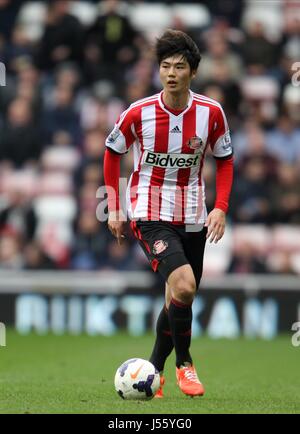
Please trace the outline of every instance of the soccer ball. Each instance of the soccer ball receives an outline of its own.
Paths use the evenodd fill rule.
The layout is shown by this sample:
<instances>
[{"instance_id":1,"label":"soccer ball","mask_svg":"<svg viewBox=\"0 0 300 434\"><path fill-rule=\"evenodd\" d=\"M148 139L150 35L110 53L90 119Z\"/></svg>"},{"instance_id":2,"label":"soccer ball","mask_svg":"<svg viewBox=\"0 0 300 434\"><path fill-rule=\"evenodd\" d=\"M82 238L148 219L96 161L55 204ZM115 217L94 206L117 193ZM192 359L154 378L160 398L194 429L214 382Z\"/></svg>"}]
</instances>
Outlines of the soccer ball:
<instances>
[{"instance_id":1,"label":"soccer ball","mask_svg":"<svg viewBox=\"0 0 300 434\"><path fill-rule=\"evenodd\" d=\"M121 398L129 400L148 400L153 398L160 386L160 377L159 373L151 362L140 358L134 358L126 361L117 369L114 380L115 388Z\"/></svg>"}]
</instances>

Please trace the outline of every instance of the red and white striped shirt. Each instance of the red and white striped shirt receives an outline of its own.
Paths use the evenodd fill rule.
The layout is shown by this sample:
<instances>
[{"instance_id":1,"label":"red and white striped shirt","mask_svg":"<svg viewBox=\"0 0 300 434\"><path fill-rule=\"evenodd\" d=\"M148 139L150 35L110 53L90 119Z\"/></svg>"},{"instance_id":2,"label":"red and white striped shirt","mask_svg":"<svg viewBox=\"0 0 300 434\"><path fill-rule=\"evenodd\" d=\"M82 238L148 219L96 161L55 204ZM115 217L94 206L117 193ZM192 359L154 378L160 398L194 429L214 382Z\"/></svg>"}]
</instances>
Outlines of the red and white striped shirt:
<instances>
[{"instance_id":1,"label":"red and white striped shirt","mask_svg":"<svg viewBox=\"0 0 300 434\"><path fill-rule=\"evenodd\" d=\"M127 210L130 219L160 220L188 224L200 224L205 222L207 215L205 200L205 190L202 169L206 151L209 145L215 157L226 157L232 155L232 149L228 125L223 110L219 103L214 100L190 91L189 100L186 108L178 114L172 113L164 104L162 98L162 92L134 103L125 111L121 115L113 130L106 140L106 146L116 152L122 154L127 152L133 144L134 158L134 170L129 181L126 197Z\"/></svg>"}]
</instances>

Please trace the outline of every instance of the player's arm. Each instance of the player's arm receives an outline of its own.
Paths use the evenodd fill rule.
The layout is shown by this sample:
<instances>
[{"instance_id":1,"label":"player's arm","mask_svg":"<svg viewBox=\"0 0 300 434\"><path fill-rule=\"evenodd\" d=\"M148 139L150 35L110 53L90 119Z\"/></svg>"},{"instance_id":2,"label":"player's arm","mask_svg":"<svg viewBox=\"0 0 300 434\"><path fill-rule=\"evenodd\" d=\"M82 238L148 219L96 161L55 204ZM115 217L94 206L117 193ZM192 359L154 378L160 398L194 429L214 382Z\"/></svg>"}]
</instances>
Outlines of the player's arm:
<instances>
[{"instance_id":1,"label":"player's arm","mask_svg":"<svg viewBox=\"0 0 300 434\"><path fill-rule=\"evenodd\" d=\"M120 205L119 189L120 169L121 156L126 153L133 142L134 142L135 138L132 132L132 116L130 116L130 112L126 111L120 117L113 130L108 137L106 141L106 148L104 156L104 165L103 170L104 176L104 180L108 196L108 211L109 215L108 220L108 228L115 237L120 245L124 236L123 232L126 219Z\"/></svg>"},{"instance_id":2,"label":"player's arm","mask_svg":"<svg viewBox=\"0 0 300 434\"><path fill-rule=\"evenodd\" d=\"M109 229L113 235L117 238L118 243L121 244L123 238L125 237L123 233L124 222L126 219L122 212L120 207L119 190L120 166L121 155L112 150L107 148L104 155L104 179L107 192L108 196L108 211L109 215L108 220L108 225Z\"/></svg>"},{"instance_id":3,"label":"player's arm","mask_svg":"<svg viewBox=\"0 0 300 434\"><path fill-rule=\"evenodd\" d=\"M210 241L216 243L223 237L225 230L226 218L233 179L233 153L229 131L226 119L222 109L218 109L215 118L215 128L212 133L210 143L216 163L216 198L214 208L209 214L205 224L208 228L207 237Z\"/></svg>"}]
</instances>

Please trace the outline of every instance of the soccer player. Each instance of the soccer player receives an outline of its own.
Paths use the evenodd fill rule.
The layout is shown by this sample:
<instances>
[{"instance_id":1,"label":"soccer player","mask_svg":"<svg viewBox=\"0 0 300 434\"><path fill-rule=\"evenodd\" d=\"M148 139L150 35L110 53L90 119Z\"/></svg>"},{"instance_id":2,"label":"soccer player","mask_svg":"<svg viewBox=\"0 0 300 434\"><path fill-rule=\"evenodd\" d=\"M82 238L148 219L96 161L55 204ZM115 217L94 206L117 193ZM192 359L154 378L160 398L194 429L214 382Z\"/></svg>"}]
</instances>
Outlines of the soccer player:
<instances>
[{"instance_id":1,"label":"soccer player","mask_svg":"<svg viewBox=\"0 0 300 434\"><path fill-rule=\"evenodd\" d=\"M163 89L160 93L133 103L120 117L107 139L104 160L104 176L108 194L108 227L120 244L124 236L124 215L120 206L118 183L120 175L120 158L133 144L134 158L134 170L130 178L126 195L127 209L131 227L146 255L154 272L159 272L165 280L165 304L159 315L156 328L156 339L150 360L161 374L161 386L156 396L163 397L164 378L163 373L165 361L175 347L176 357L176 374L179 387L185 395L200 396L204 394L204 388L197 375L190 352L192 313L192 304L202 275L203 257L206 240L217 243L223 237L233 174L233 157L228 125L222 108L217 101L190 91L190 84L195 75L201 58L198 48L192 39L182 31L168 30L156 41L156 52ZM216 198L214 208L207 216L202 171L206 152L209 146L216 160Z\"/></svg>"}]
</instances>

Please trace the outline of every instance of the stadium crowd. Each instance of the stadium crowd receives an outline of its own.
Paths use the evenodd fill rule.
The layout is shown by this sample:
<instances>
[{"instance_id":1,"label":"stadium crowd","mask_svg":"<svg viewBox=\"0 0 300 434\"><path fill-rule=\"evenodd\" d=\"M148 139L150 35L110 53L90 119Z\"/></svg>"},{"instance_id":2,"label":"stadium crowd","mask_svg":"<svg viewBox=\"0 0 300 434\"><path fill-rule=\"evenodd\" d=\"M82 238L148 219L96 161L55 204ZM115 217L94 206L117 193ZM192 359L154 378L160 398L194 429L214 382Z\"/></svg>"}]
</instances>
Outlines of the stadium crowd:
<instances>
[{"instance_id":1,"label":"stadium crowd","mask_svg":"<svg viewBox=\"0 0 300 434\"><path fill-rule=\"evenodd\" d=\"M102 163L105 139L118 116L130 103L161 90L157 66L151 47L154 35L133 19L134 12L147 4L141 1L123 2L113 0L78 2L65 0L42 2L0 0L0 61L6 66L6 83L0 87L0 269L29 269L132 270L149 268L140 249L128 230L126 241L119 247L108 231L106 222L97 221L96 210L99 205L98 188L103 185ZM171 13L173 2L162 2L172 16L169 27L186 31L197 41L203 55L198 74L193 83L193 90L215 99L223 105L230 126L235 155L235 179L228 219L228 257L221 268L208 267L210 273L234 272L283 273L300 274L300 79L293 65L300 60L300 3L283 0L270 5L263 13L255 13L253 2L188 2L205 12L206 22L191 25L180 15ZM205 177L208 209L212 208L214 201L214 159L208 154L205 169ZM73 9L79 5L94 7L97 14L88 20ZM122 160L124 177L130 175L133 155L129 153Z\"/></svg>"}]
</instances>

